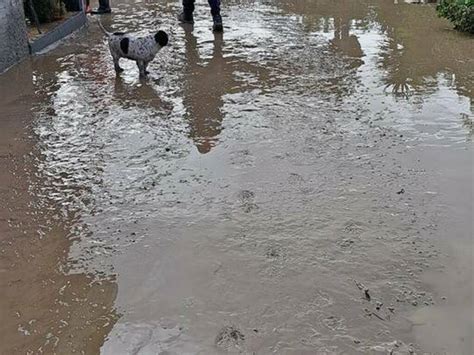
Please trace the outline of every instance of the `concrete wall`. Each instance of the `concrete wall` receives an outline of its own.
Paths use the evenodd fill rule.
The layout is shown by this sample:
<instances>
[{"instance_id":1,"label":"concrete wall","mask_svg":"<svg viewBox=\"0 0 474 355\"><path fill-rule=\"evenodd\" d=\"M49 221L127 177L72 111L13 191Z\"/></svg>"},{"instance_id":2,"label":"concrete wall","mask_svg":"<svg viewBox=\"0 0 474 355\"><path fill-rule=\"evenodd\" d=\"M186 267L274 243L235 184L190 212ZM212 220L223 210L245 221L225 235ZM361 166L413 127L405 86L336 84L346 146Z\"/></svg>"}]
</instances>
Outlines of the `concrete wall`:
<instances>
[{"instance_id":1,"label":"concrete wall","mask_svg":"<svg viewBox=\"0 0 474 355\"><path fill-rule=\"evenodd\" d=\"M29 51L22 0L0 0L0 73L16 63L25 57L29 55Z\"/></svg>"}]
</instances>

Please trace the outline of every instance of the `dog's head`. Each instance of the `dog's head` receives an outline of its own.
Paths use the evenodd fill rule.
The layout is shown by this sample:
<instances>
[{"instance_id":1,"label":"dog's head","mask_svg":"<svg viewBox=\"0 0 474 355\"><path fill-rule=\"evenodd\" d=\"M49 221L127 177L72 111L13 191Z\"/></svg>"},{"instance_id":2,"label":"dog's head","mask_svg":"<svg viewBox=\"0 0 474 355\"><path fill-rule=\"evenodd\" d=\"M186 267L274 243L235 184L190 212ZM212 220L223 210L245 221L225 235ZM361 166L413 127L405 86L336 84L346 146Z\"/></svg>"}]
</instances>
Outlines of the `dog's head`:
<instances>
[{"instance_id":1,"label":"dog's head","mask_svg":"<svg viewBox=\"0 0 474 355\"><path fill-rule=\"evenodd\" d=\"M154 37L156 42L159 46L163 47L167 45L168 43L168 37L167 33L161 30L154 35Z\"/></svg>"}]
</instances>

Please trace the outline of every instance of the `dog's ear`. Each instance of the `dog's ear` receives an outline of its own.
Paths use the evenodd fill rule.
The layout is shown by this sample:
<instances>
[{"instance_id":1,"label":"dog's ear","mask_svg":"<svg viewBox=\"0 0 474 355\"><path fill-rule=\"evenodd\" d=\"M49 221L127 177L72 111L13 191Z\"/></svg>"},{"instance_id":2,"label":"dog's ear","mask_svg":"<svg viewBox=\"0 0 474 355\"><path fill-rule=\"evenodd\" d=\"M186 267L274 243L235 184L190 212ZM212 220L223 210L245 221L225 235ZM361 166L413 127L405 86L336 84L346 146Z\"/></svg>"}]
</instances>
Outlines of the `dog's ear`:
<instances>
[{"instance_id":1,"label":"dog's ear","mask_svg":"<svg viewBox=\"0 0 474 355\"><path fill-rule=\"evenodd\" d=\"M130 42L129 38L126 37L120 40L120 47L122 51L125 55L127 55L129 50L129 42Z\"/></svg>"},{"instance_id":2,"label":"dog's ear","mask_svg":"<svg viewBox=\"0 0 474 355\"><path fill-rule=\"evenodd\" d=\"M160 30L160 31L157 32L154 37L156 42L162 47L166 46L168 43L168 36L166 32Z\"/></svg>"}]
</instances>

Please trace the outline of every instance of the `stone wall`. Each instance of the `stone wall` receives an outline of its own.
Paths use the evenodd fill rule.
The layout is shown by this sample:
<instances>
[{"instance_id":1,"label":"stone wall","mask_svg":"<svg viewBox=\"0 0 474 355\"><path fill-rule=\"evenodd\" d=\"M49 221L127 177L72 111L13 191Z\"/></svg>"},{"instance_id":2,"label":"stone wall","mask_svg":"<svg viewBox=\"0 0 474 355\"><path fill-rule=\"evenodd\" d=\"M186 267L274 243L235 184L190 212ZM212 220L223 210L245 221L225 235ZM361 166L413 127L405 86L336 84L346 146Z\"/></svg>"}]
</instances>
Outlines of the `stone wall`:
<instances>
[{"instance_id":1,"label":"stone wall","mask_svg":"<svg viewBox=\"0 0 474 355\"><path fill-rule=\"evenodd\" d=\"M1 73L25 57L29 55L29 51L23 7L23 0L0 0L0 73Z\"/></svg>"}]
</instances>

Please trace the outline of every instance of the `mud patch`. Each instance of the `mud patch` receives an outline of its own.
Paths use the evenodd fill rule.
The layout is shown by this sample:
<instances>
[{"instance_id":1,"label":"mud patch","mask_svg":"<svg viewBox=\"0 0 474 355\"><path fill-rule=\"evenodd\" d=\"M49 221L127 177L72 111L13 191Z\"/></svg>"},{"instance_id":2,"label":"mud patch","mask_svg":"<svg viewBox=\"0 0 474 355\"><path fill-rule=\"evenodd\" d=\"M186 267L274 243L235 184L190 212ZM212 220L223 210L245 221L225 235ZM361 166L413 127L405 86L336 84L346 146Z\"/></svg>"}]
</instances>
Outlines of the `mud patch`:
<instances>
[{"instance_id":1,"label":"mud patch","mask_svg":"<svg viewBox=\"0 0 474 355\"><path fill-rule=\"evenodd\" d=\"M243 190L239 192L239 202L240 200L242 210L246 213L251 213L258 210L259 208L257 204L255 202L255 194L253 191L247 190Z\"/></svg>"},{"instance_id":2,"label":"mud patch","mask_svg":"<svg viewBox=\"0 0 474 355\"><path fill-rule=\"evenodd\" d=\"M218 333L215 339L215 344L219 347L228 350L232 348L242 349L245 342L245 336L239 329L234 326L224 326Z\"/></svg>"}]
</instances>

